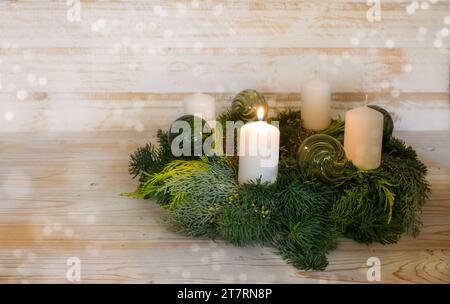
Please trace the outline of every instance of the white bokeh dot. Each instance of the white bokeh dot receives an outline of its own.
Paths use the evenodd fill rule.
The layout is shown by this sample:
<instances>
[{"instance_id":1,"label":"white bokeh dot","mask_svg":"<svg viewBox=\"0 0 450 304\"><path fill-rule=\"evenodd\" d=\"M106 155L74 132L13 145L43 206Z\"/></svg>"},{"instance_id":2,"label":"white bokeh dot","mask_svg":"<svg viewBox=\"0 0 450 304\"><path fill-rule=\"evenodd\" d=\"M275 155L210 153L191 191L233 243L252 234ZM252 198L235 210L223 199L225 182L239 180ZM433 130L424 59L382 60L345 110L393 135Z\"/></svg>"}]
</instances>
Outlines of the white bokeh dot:
<instances>
[{"instance_id":1,"label":"white bokeh dot","mask_svg":"<svg viewBox=\"0 0 450 304\"><path fill-rule=\"evenodd\" d=\"M34 85L36 81L37 78L35 74L31 73L30 72L27 76L27 80L30 85Z\"/></svg>"},{"instance_id":2,"label":"white bokeh dot","mask_svg":"<svg viewBox=\"0 0 450 304\"><path fill-rule=\"evenodd\" d=\"M97 24L99 28L104 28L106 25L106 20L102 18L101 18L97 20Z\"/></svg>"},{"instance_id":3,"label":"white bokeh dot","mask_svg":"<svg viewBox=\"0 0 450 304\"><path fill-rule=\"evenodd\" d=\"M9 111L8 111L4 113L4 118L6 121L10 121L14 120L15 115L14 114L13 112Z\"/></svg>"},{"instance_id":4,"label":"white bokeh dot","mask_svg":"<svg viewBox=\"0 0 450 304\"><path fill-rule=\"evenodd\" d=\"M425 1L423 1L420 6L421 9L424 10L428 10L430 7L429 3Z\"/></svg>"},{"instance_id":5,"label":"white bokeh dot","mask_svg":"<svg viewBox=\"0 0 450 304\"><path fill-rule=\"evenodd\" d=\"M163 35L165 39L169 39L172 38L174 33L173 34L173 30L169 29L166 29L163 34Z\"/></svg>"},{"instance_id":6,"label":"white bokeh dot","mask_svg":"<svg viewBox=\"0 0 450 304\"><path fill-rule=\"evenodd\" d=\"M40 86L46 86L48 83L48 81L47 77L43 76L41 77L39 77L38 82Z\"/></svg>"},{"instance_id":7,"label":"white bokeh dot","mask_svg":"<svg viewBox=\"0 0 450 304\"><path fill-rule=\"evenodd\" d=\"M191 276L191 275L190 271L186 271L188 270L184 271L183 271L181 275L182 275L183 278L190 278Z\"/></svg>"},{"instance_id":8,"label":"white bokeh dot","mask_svg":"<svg viewBox=\"0 0 450 304\"><path fill-rule=\"evenodd\" d=\"M448 37L449 35L449 29L446 27L445 27L441 29L440 33L442 37Z\"/></svg>"},{"instance_id":9,"label":"white bokeh dot","mask_svg":"<svg viewBox=\"0 0 450 304\"><path fill-rule=\"evenodd\" d=\"M351 40L351 44L354 46L358 46L360 43L359 39L357 37L353 37Z\"/></svg>"},{"instance_id":10,"label":"white bokeh dot","mask_svg":"<svg viewBox=\"0 0 450 304\"><path fill-rule=\"evenodd\" d=\"M400 91L397 89L393 89L391 92L391 96L395 98L398 98L400 95Z\"/></svg>"},{"instance_id":11,"label":"white bokeh dot","mask_svg":"<svg viewBox=\"0 0 450 304\"><path fill-rule=\"evenodd\" d=\"M416 12L416 8L414 6L410 5L406 7L407 14L412 15Z\"/></svg>"},{"instance_id":12,"label":"white bokeh dot","mask_svg":"<svg viewBox=\"0 0 450 304\"><path fill-rule=\"evenodd\" d=\"M25 100L28 96L28 95L27 91L23 90L18 90L20 91L17 91L16 95L17 99L21 100Z\"/></svg>"},{"instance_id":13,"label":"white bokeh dot","mask_svg":"<svg viewBox=\"0 0 450 304\"><path fill-rule=\"evenodd\" d=\"M143 132L145 129L145 128L142 122L137 122L134 127L135 131L139 132Z\"/></svg>"},{"instance_id":14,"label":"white bokeh dot","mask_svg":"<svg viewBox=\"0 0 450 304\"><path fill-rule=\"evenodd\" d=\"M443 44L442 40L438 39L436 39L433 44L435 48L440 48L444 45Z\"/></svg>"},{"instance_id":15,"label":"white bokeh dot","mask_svg":"<svg viewBox=\"0 0 450 304\"><path fill-rule=\"evenodd\" d=\"M403 71L408 72L406 73L412 72L413 68L414 67L410 64L406 64L404 65L403 66Z\"/></svg>"},{"instance_id":16,"label":"white bokeh dot","mask_svg":"<svg viewBox=\"0 0 450 304\"><path fill-rule=\"evenodd\" d=\"M450 16L445 16L444 18L444 22L446 25L450 25Z\"/></svg>"},{"instance_id":17,"label":"white bokeh dot","mask_svg":"<svg viewBox=\"0 0 450 304\"><path fill-rule=\"evenodd\" d=\"M386 39L385 46L388 48L393 48L395 47L395 43L392 39L388 39L387 41Z\"/></svg>"},{"instance_id":18,"label":"white bokeh dot","mask_svg":"<svg viewBox=\"0 0 450 304\"><path fill-rule=\"evenodd\" d=\"M427 33L427 28L422 26L418 28L418 34L422 35L426 35Z\"/></svg>"},{"instance_id":19,"label":"white bokeh dot","mask_svg":"<svg viewBox=\"0 0 450 304\"><path fill-rule=\"evenodd\" d=\"M223 5L221 4L217 5L216 5L213 10L213 12L214 16L218 16L222 14L223 10Z\"/></svg>"}]
</instances>

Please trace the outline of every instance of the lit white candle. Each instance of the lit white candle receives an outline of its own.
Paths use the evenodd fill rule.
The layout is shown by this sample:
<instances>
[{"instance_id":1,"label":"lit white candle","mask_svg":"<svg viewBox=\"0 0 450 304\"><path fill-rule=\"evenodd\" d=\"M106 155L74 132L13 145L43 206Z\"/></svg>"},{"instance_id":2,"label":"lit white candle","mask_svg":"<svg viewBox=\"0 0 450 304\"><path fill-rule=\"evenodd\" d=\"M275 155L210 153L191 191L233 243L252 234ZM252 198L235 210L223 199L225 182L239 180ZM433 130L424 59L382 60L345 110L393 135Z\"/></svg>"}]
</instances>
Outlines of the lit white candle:
<instances>
[{"instance_id":1,"label":"lit white candle","mask_svg":"<svg viewBox=\"0 0 450 304\"><path fill-rule=\"evenodd\" d=\"M371 108L367 107L367 96L366 99L366 106L356 108L346 112L345 117L344 147L347 157L356 167L365 170L370 170L379 167L381 160L382 147L383 127L383 115L379 112Z\"/></svg>"},{"instance_id":2,"label":"lit white candle","mask_svg":"<svg viewBox=\"0 0 450 304\"><path fill-rule=\"evenodd\" d=\"M323 130L329 127L331 120L331 94L330 85L325 81L318 79L313 79L302 84L301 97L301 116L304 128L311 130Z\"/></svg>"},{"instance_id":3,"label":"lit white candle","mask_svg":"<svg viewBox=\"0 0 450 304\"><path fill-rule=\"evenodd\" d=\"M262 182L274 183L276 181L278 170L280 133L278 128L263 121L264 113L264 109L260 107L257 112L259 121L245 124L240 130L238 151L239 155L239 166L238 179L239 183L243 183L256 180L260 178Z\"/></svg>"},{"instance_id":4,"label":"lit white candle","mask_svg":"<svg viewBox=\"0 0 450 304\"><path fill-rule=\"evenodd\" d=\"M205 121L210 122L214 121L216 117L215 114L215 97L205 94L197 93L190 95L186 96L184 100L184 114L189 114L194 115L201 116Z\"/></svg>"}]
</instances>

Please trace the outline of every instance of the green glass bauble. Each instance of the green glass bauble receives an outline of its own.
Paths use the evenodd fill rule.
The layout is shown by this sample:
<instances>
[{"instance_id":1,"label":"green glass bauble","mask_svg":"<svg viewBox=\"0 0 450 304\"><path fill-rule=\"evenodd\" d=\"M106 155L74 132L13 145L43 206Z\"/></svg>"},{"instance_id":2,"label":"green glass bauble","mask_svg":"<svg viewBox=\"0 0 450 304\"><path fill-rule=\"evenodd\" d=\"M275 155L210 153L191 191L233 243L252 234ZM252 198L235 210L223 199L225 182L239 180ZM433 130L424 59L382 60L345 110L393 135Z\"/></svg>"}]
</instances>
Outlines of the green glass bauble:
<instances>
[{"instance_id":1,"label":"green glass bauble","mask_svg":"<svg viewBox=\"0 0 450 304\"><path fill-rule=\"evenodd\" d=\"M257 120L257 111L258 107L263 107L264 111L264 120L267 120L268 114L268 105L263 95L256 91L257 90L247 89L237 94L233 100L232 105L232 112L235 117L244 122L247 122Z\"/></svg>"},{"instance_id":2,"label":"green glass bauble","mask_svg":"<svg viewBox=\"0 0 450 304\"><path fill-rule=\"evenodd\" d=\"M309 137L304 140L298 150L297 157L298 168L308 176L317 178L324 182L330 183L334 182L343 175L346 166L347 160L344 149L340 142L328 135L322 134L317 134Z\"/></svg>"},{"instance_id":3,"label":"green glass bauble","mask_svg":"<svg viewBox=\"0 0 450 304\"><path fill-rule=\"evenodd\" d=\"M172 142L173 144L175 139L176 141L175 146L179 152L179 150L185 151L184 146L185 143L188 143L190 147L187 154L179 155L174 156L199 156L210 152L210 150L206 151L202 150L204 149L203 145L205 141L211 134L204 131L210 131L211 129L205 120L197 116L193 115L184 115L175 120L172 124L169 131L169 142L172 148ZM172 154L175 151L172 149ZM190 130L186 130L187 127Z\"/></svg>"},{"instance_id":4,"label":"green glass bauble","mask_svg":"<svg viewBox=\"0 0 450 304\"><path fill-rule=\"evenodd\" d=\"M393 133L394 125L393 120L391 116L388 111L381 107L376 105L371 105L367 106L379 112L383 115L384 119L383 124L383 144L387 142L391 139Z\"/></svg>"}]
</instances>

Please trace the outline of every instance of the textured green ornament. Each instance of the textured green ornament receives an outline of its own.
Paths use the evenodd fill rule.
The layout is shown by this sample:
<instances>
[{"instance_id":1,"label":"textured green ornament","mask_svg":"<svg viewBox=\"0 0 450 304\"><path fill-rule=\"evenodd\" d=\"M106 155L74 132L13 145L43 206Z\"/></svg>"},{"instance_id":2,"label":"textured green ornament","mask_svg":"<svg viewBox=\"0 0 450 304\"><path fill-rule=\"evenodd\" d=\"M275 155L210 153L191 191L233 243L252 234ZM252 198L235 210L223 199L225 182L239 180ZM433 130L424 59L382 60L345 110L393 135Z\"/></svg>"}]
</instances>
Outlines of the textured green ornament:
<instances>
[{"instance_id":1,"label":"textured green ornament","mask_svg":"<svg viewBox=\"0 0 450 304\"><path fill-rule=\"evenodd\" d=\"M175 120L172 124L169 131L169 143L171 147L175 138L179 139L179 148L182 149L184 148L183 143L187 142L190 146L190 151L189 155L182 155L185 156L199 156L210 151L203 151L203 144L206 139L212 134L208 133L205 133L204 130L211 130L211 129L205 120L197 116L193 115L184 115ZM178 126L180 126L179 122L186 122L191 130L188 133L183 129L178 129Z\"/></svg>"},{"instance_id":2,"label":"textured green ornament","mask_svg":"<svg viewBox=\"0 0 450 304\"><path fill-rule=\"evenodd\" d=\"M311 177L315 177L325 182L330 183L334 182L343 175L346 166L347 160L344 149L340 142L328 135L322 134L317 134L309 137L304 140L298 150L297 157L298 168L307 176Z\"/></svg>"},{"instance_id":3,"label":"textured green ornament","mask_svg":"<svg viewBox=\"0 0 450 304\"><path fill-rule=\"evenodd\" d=\"M242 91L233 99L232 106L231 110L233 115L240 120L247 122L257 120L257 111L258 107L263 107L264 111L264 120L267 120L268 116L268 104L262 94L261 94L255 90L249 89Z\"/></svg>"},{"instance_id":4,"label":"textured green ornament","mask_svg":"<svg viewBox=\"0 0 450 304\"><path fill-rule=\"evenodd\" d=\"M392 136L394 127L393 120L391 116L388 111L381 107L376 105L371 105L367 106L379 112L383 115L384 119L383 124L383 144L384 144L390 140Z\"/></svg>"}]
</instances>

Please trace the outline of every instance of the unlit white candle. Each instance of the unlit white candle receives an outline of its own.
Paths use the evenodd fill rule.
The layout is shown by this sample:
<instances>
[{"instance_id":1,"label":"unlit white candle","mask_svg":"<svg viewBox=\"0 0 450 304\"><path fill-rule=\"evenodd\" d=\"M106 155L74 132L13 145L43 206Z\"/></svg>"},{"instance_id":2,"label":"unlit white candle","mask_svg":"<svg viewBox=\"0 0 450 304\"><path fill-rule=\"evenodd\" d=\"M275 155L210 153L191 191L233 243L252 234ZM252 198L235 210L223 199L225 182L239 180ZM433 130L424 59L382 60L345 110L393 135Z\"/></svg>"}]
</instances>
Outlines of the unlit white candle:
<instances>
[{"instance_id":1,"label":"unlit white candle","mask_svg":"<svg viewBox=\"0 0 450 304\"><path fill-rule=\"evenodd\" d=\"M356 167L365 170L370 170L379 167L381 160L383 129L383 115L379 112L366 106L347 111L345 115L344 149L347 157Z\"/></svg>"},{"instance_id":2,"label":"unlit white candle","mask_svg":"<svg viewBox=\"0 0 450 304\"><path fill-rule=\"evenodd\" d=\"M256 180L260 178L262 182L274 183L277 179L279 155L279 149L280 133L278 128L263 121L246 123L240 130L238 151L239 155L239 164L238 179L239 183L243 183ZM258 111L258 116L261 120L263 116L262 107Z\"/></svg>"},{"instance_id":3,"label":"unlit white candle","mask_svg":"<svg viewBox=\"0 0 450 304\"><path fill-rule=\"evenodd\" d=\"M311 130L323 130L329 127L331 120L331 92L330 85L326 82L320 79L313 79L302 84L301 97L301 116L304 128Z\"/></svg>"},{"instance_id":4,"label":"unlit white candle","mask_svg":"<svg viewBox=\"0 0 450 304\"><path fill-rule=\"evenodd\" d=\"M186 96L184 100L184 114L188 114L200 116L208 122L214 121L216 117L215 114L215 97L205 94L197 93L190 95Z\"/></svg>"}]
</instances>

